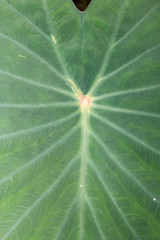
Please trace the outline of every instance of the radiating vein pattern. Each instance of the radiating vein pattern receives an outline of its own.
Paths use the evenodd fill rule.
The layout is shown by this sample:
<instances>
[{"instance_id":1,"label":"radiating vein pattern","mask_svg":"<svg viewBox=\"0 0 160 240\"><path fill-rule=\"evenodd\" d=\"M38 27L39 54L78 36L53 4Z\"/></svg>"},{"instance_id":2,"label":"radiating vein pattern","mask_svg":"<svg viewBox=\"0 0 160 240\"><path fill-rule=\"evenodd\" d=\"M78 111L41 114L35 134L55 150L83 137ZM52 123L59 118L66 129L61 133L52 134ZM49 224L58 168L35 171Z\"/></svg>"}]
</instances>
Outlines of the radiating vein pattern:
<instances>
[{"instance_id":1,"label":"radiating vein pattern","mask_svg":"<svg viewBox=\"0 0 160 240\"><path fill-rule=\"evenodd\" d=\"M21 223L39 203L51 193L58 183L58 182L62 180L62 179L67 173L70 168L71 168L75 161L77 157L71 160L71 161L60 176L58 178L47 190L47 191L43 193L43 195L39 196L41 197L37 199L30 208L25 211L25 212L18 220L10 229L4 237L2 237L2 240L3 240L7 239L10 234L18 227Z\"/></svg>"},{"instance_id":2,"label":"radiating vein pattern","mask_svg":"<svg viewBox=\"0 0 160 240\"><path fill-rule=\"evenodd\" d=\"M146 20L147 20L148 17L148 20L151 14L152 16L152 12L153 14L156 9L160 7L160 4L158 4L154 7L152 8L154 9L152 9L141 19L126 33L123 37L113 44L113 48L114 47L120 43L122 41L130 34L142 23Z\"/></svg>"},{"instance_id":3,"label":"radiating vein pattern","mask_svg":"<svg viewBox=\"0 0 160 240\"><path fill-rule=\"evenodd\" d=\"M9 41L13 43L15 45L27 52L32 56L36 58L45 65L48 67L46 68L48 68L61 78L64 79L65 79L67 78L60 73L52 66L45 60L38 55L34 52L26 47L22 44L6 35L2 33L0 33L0 37L3 38L4 38Z\"/></svg>"},{"instance_id":4,"label":"radiating vein pattern","mask_svg":"<svg viewBox=\"0 0 160 240\"><path fill-rule=\"evenodd\" d=\"M112 97L124 95L136 94L140 92L140 93L142 92L156 90L154 89L160 88L160 84L156 85L140 88L132 89L131 89L123 91L119 91L111 93L105 94L101 96L97 97L94 97L94 101L98 101L104 99L106 99Z\"/></svg>"},{"instance_id":5,"label":"radiating vein pattern","mask_svg":"<svg viewBox=\"0 0 160 240\"><path fill-rule=\"evenodd\" d=\"M0 74L2 74L6 76L16 80L21 81L34 86L37 87L49 90L51 91L55 91L60 93L65 94L69 96L73 97L73 93L72 95L69 91L63 90L63 89L52 86L46 85L48 84L43 84L38 82L32 81L34 80L29 79L19 76L16 75L2 70L0 70Z\"/></svg>"},{"instance_id":6,"label":"radiating vein pattern","mask_svg":"<svg viewBox=\"0 0 160 240\"><path fill-rule=\"evenodd\" d=\"M102 82L103 80L107 80L108 78L113 76L124 69L138 60L142 57L151 52L152 51L153 51L160 47L160 44L156 45L158 46L155 46L152 48L142 53L138 56L132 60L128 63L127 63L119 68L120 69L117 69L113 72L107 76L104 76L102 79L101 77Z\"/></svg>"},{"instance_id":7,"label":"radiating vein pattern","mask_svg":"<svg viewBox=\"0 0 160 240\"><path fill-rule=\"evenodd\" d=\"M129 223L121 210L113 196L108 188L105 184L100 175L98 171L95 167L91 162L89 162L95 173L97 177L100 181L105 189L107 193L111 199L117 210L121 216L125 223L132 233L136 239L139 239L136 233L132 227Z\"/></svg>"},{"instance_id":8,"label":"radiating vein pattern","mask_svg":"<svg viewBox=\"0 0 160 240\"><path fill-rule=\"evenodd\" d=\"M120 23L124 13L124 10L128 0L124 0L122 6L121 5L120 10L115 24L114 29L112 33L111 39L107 50L101 67L98 74L97 75L96 80L95 78L95 82L93 86L90 91L90 92L94 92L93 91L97 85L99 81L103 75L107 65L108 65L109 59L111 54L112 48L112 47L114 44L116 35L119 28Z\"/></svg>"},{"instance_id":9,"label":"radiating vein pattern","mask_svg":"<svg viewBox=\"0 0 160 240\"><path fill-rule=\"evenodd\" d=\"M107 0L92 1L88 7L83 13L78 11L72 0L0 0L0 138L0 240L129 240L158 240L160 235L160 79L160 5L159 0Z\"/></svg>"},{"instance_id":10,"label":"radiating vein pattern","mask_svg":"<svg viewBox=\"0 0 160 240\"><path fill-rule=\"evenodd\" d=\"M157 154L160 155L160 154L159 150L154 149L152 146L150 146L146 143L141 140L133 135L129 133L117 125L113 123L108 120L103 118L103 117L96 115L98 114L92 113L93 116L97 118L101 121L105 123L106 124L107 124L111 127L112 127L118 131L132 139L145 147Z\"/></svg>"},{"instance_id":11,"label":"radiating vein pattern","mask_svg":"<svg viewBox=\"0 0 160 240\"><path fill-rule=\"evenodd\" d=\"M17 109L21 108L19 109L23 108L22 109L24 108L29 109L46 108L55 107L59 107L61 108L77 106L77 103L73 102L65 102L61 103L59 101L58 103L54 103L42 104L18 104L14 103L16 104L4 103L0 103L0 108L9 108L14 109L19 108Z\"/></svg>"},{"instance_id":12,"label":"radiating vein pattern","mask_svg":"<svg viewBox=\"0 0 160 240\"><path fill-rule=\"evenodd\" d=\"M79 186L80 188L80 232L79 237L81 240L84 239L84 224L85 220L84 210L85 206L86 184L86 174L87 170L88 152L88 140L89 142L88 135L88 125L89 117L88 113L86 109L84 109L83 113L82 111L81 126L81 130L82 128L81 135L81 161L80 178Z\"/></svg>"},{"instance_id":13,"label":"radiating vein pattern","mask_svg":"<svg viewBox=\"0 0 160 240\"><path fill-rule=\"evenodd\" d=\"M67 138L71 137L74 132L77 128L78 127L74 127L70 132L66 134L61 138L44 151L37 156L33 159L32 159L15 171L13 172L8 176L0 180L0 185L10 179L15 175L23 171L28 167L32 165L38 161L42 159L52 151L53 151L54 148L60 144L62 144ZM17 133L14 133L10 134L0 137L0 140L13 137L18 136L22 134L29 134L30 131L38 131L42 128L44 128L54 126L63 123L67 120L69 120L72 118L70 117L66 117L66 118L60 121L61 120L54 122L56 123L51 123L43 125L39 127L39 126L28 130L24 130Z\"/></svg>"},{"instance_id":14,"label":"radiating vein pattern","mask_svg":"<svg viewBox=\"0 0 160 240\"><path fill-rule=\"evenodd\" d=\"M96 141L100 146L102 148L103 148L107 155L109 155L112 160L112 161L116 162L117 166L122 169L125 173L126 174L131 178L132 178L132 181L136 182L136 184L140 186L141 189L145 192L153 199L154 197L152 193L151 193L146 189L145 188L135 177L131 175L131 173L124 167L126 166L122 166L124 165L117 160L119 159L115 157L111 151L110 153L110 151L105 145L99 137L97 136L92 132L90 132L90 133Z\"/></svg>"},{"instance_id":15,"label":"radiating vein pattern","mask_svg":"<svg viewBox=\"0 0 160 240\"><path fill-rule=\"evenodd\" d=\"M43 0L44 4L44 7L48 21L50 32L52 39L54 42L55 43L54 46L56 50L56 55L57 53L58 58L60 61L62 65L64 71L67 77L70 78L69 75L69 74L66 68L63 58L62 58L57 46L56 42L57 44L57 42L54 36L53 26L52 19L50 15L50 12L48 7L47 0Z\"/></svg>"},{"instance_id":16,"label":"radiating vein pattern","mask_svg":"<svg viewBox=\"0 0 160 240\"><path fill-rule=\"evenodd\" d=\"M153 113L140 111L133 110L127 109L117 108L103 105L97 104L93 104L92 107L103 110L107 111L116 112L130 114L142 116L160 118L160 114Z\"/></svg>"},{"instance_id":17,"label":"radiating vein pattern","mask_svg":"<svg viewBox=\"0 0 160 240\"><path fill-rule=\"evenodd\" d=\"M39 28L32 22L26 17L22 14L10 4L6 1L4 0L2 0L9 8L21 17L25 19L25 21L26 21L32 26L41 34L46 38L51 41L51 38L50 38Z\"/></svg>"}]
</instances>

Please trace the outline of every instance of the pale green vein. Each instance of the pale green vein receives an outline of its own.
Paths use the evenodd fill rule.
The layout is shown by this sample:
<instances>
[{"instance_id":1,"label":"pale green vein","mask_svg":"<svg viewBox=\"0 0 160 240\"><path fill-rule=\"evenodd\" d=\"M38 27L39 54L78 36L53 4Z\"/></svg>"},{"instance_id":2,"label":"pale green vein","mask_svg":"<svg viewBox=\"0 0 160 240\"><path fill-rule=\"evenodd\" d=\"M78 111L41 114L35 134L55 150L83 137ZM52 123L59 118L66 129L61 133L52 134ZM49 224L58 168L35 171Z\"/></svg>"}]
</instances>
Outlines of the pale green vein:
<instances>
[{"instance_id":1,"label":"pale green vein","mask_svg":"<svg viewBox=\"0 0 160 240\"><path fill-rule=\"evenodd\" d=\"M50 37L38 27L31 21L25 16L22 14L15 8L10 4L4 0L2 0L4 3L5 4L13 11L18 15L23 18L26 22L32 26L36 31L40 33L40 35L44 36L47 40L52 41Z\"/></svg>"},{"instance_id":2,"label":"pale green vein","mask_svg":"<svg viewBox=\"0 0 160 240\"><path fill-rule=\"evenodd\" d=\"M107 194L116 208L120 215L123 220L128 228L137 240L140 240L136 233L132 227L129 223L128 219L127 219L118 205L115 199L110 191L108 187L103 180L99 171L93 163L93 161L92 163L89 159L88 162L94 171L97 177L101 183L105 190Z\"/></svg>"},{"instance_id":3,"label":"pale green vein","mask_svg":"<svg viewBox=\"0 0 160 240\"><path fill-rule=\"evenodd\" d=\"M143 141L138 138L132 134L128 132L114 123L101 116L96 114L96 113L91 112L91 115L98 119L102 122L106 124L112 128L116 130L129 138L133 140L137 143L140 144L147 149L158 155L160 155L160 152Z\"/></svg>"},{"instance_id":4,"label":"pale green vein","mask_svg":"<svg viewBox=\"0 0 160 240\"><path fill-rule=\"evenodd\" d=\"M96 134L91 131L90 132L90 133L95 140L106 153L113 161L113 162L117 164L118 168L120 168L126 175L132 179L132 181L136 183L152 200L156 197L151 193L140 183L138 179L133 176L125 167L125 165L124 167L121 161L121 163L117 160L119 159L115 157L106 145ZM131 194L127 192L123 185L118 179L117 179L124 192L131 197L132 200L132 204L134 200L135 202L135 200ZM145 212L151 216L153 220L155 220L154 219L150 212L146 209ZM140 207L142 206L138 203L137 199L135 203L138 207L142 208ZM156 199L156 202L160 204L160 200L158 199ZM115 171L111 170L113 174L115 173L113 172ZM156 221L158 224L157 220Z\"/></svg>"},{"instance_id":5,"label":"pale green vein","mask_svg":"<svg viewBox=\"0 0 160 240\"><path fill-rule=\"evenodd\" d=\"M58 240L67 222L67 220L68 220L71 213L77 202L78 196L76 196L72 202L72 203L69 208L65 217L64 218L63 222L56 237L54 237L54 240Z\"/></svg>"},{"instance_id":6,"label":"pale green vein","mask_svg":"<svg viewBox=\"0 0 160 240\"><path fill-rule=\"evenodd\" d=\"M77 124L76 126L72 128L69 132L62 137L48 148L41 153L37 156L16 170L6 177L0 180L0 185L1 185L12 178L14 176L19 173L23 170L34 164L38 161L45 158L48 154L49 154L58 146L68 139L71 138L71 137L73 134L79 127Z\"/></svg>"},{"instance_id":7,"label":"pale green vein","mask_svg":"<svg viewBox=\"0 0 160 240\"><path fill-rule=\"evenodd\" d=\"M52 34L55 38L54 34L55 35L53 31L53 24L52 19L50 15L50 14L46 0L42 0L44 3L44 9L46 13L46 15L48 22L51 36L52 38ZM60 50L58 49L58 45L57 43L55 44L54 42L54 47L58 58L60 62L67 77L68 82L70 78L68 71L66 67L63 59L60 53ZM56 38L55 40L57 41Z\"/></svg>"},{"instance_id":8,"label":"pale green vein","mask_svg":"<svg viewBox=\"0 0 160 240\"><path fill-rule=\"evenodd\" d=\"M118 18L116 22L115 27L113 31L109 45L109 47L106 53L106 55L102 64L102 66L98 74L98 78L97 76L98 79L102 77L103 74L106 69L106 67L108 63L109 59L112 49L112 45L114 44L116 35L118 31L121 21L123 17L124 12L126 5L126 4L128 0L124 0L122 5L120 9L120 11L118 15Z\"/></svg>"},{"instance_id":9,"label":"pale green vein","mask_svg":"<svg viewBox=\"0 0 160 240\"><path fill-rule=\"evenodd\" d=\"M80 177L80 181L79 185L80 189L80 240L83 240L84 234L84 211L85 193L85 177L87 169L88 150L88 141L89 143L88 134L88 125L89 117L88 113L86 109L84 109L83 113L82 111L81 122L81 146L80 150L81 154L81 160Z\"/></svg>"},{"instance_id":10,"label":"pale green vein","mask_svg":"<svg viewBox=\"0 0 160 240\"><path fill-rule=\"evenodd\" d=\"M81 35L80 37L81 39L80 49L81 47L81 86L82 92L85 88L85 76L84 71L85 67L84 58L85 60L84 53L85 53L84 46L84 25L85 15L83 14L82 13L80 17L81 17L80 29Z\"/></svg>"},{"instance_id":11,"label":"pale green vein","mask_svg":"<svg viewBox=\"0 0 160 240\"><path fill-rule=\"evenodd\" d=\"M116 36L117 33L122 19L123 18L124 10L126 6L126 4L128 0L124 0L119 12L117 20L115 24L115 25L111 38L108 49L106 52L102 65L99 71L92 87L89 92L89 93L91 96L95 88L99 82L99 79L101 79L103 74L106 69L111 55L112 49L112 45L114 44Z\"/></svg>"},{"instance_id":12,"label":"pale green vein","mask_svg":"<svg viewBox=\"0 0 160 240\"><path fill-rule=\"evenodd\" d=\"M118 158L113 154L102 140L92 131L90 131L91 136L92 136L95 140L101 147L106 153L113 161L114 162L115 162L120 169L128 176L144 191L152 200L155 196L146 189L137 178L133 177L135 176L131 174L123 164L122 162L119 162Z\"/></svg>"},{"instance_id":13,"label":"pale green vein","mask_svg":"<svg viewBox=\"0 0 160 240\"><path fill-rule=\"evenodd\" d=\"M27 52L32 56L39 60L42 63L49 69L58 76L62 79L66 80L67 79L66 76L63 75L58 71L44 59L28 48L21 43L17 41L2 33L0 33L0 35L1 37L6 39L22 49Z\"/></svg>"},{"instance_id":14,"label":"pale green vein","mask_svg":"<svg viewBox=\"0 0 160 240\"><path fill-rule=\"evenodd\" d=\"M64 170L62 173L54 183L35 201L24 213L16 222L8 231L2 238L1 240L6 240L10 235L10 234L14 232L21 223L22 222L23 222L26 217L31 213L36 206L40 204L40 202L44 200L50 193L51 195L51 193L57 185L65 176L72 167L76 161L78 157L77 156L73 158L68 165Z\"/></svg>"},{"instance_id":15,"label":"pale green vein","mask_svg":"<svg viewBox=\"0 0 160 240\"><path fill-rule=\"evenodd\" d=\"M149 11L146 15L133 26L123 37L113 44L113 47L117 46L117 45L121 42L129 35L142 23L160 6L160 4L157 4L154 8Z\"/></svg>"},{"instance_id":16,"label":"pale green vein","mask_svg":"<svg viewBox=\"0 0 160 240\"><path fill-rule=\"evenodd\" d=\"M31 109L48 108L52 108L56 107L61 108L72 107L76 107L77 105L77 103L73 101L71 102L56 102L52 103L40 104L20 104L12 103L14 104L10 103L0 103L0 108L4 108L7 109L5 108L18 109Z\"/></svg>"},{"instance_id":17,"label":"pale green vein","mask_svg":"<svg viewBox=\"0 0 160 240\"><path fill-rule=\"evenodd\" d=\"M25 136L32 133L35 133L48 128L56 127L61 124L65 122L70 120L77 115L78 115L79 111L80 110L76 111L72 114L71 114L68 116L66 116L55 121L51 121L51 122L43 124L44 125L39 125L34 127L22 130L9 133L4 135L0 135L0 141L6 140L9 139L9 140L13 138L16 138L20 136Z\"/></svg>"},{"instance_id":18,"label":"pale green vein","mask_svg":"<svg viewBox=\"0 0 160 240\"><path fill-rule=\"evenodd\" d=\"M112 77L124 69L128 67L140 59L145 56L149 53L155 50L160 47L160 44L157 45L142 53L130 61L119 68L115 70L111 73L108 74L100 79L99 82L102 83L103 81L108 79Z\"/></svg>"},{"instance_id":19,"label":"pale green vein","mask_svg":"<svg viewBox=\"0 0 160 240\"><path fill-rule=\"evenodd\" d=\"M96 134L91 131L90 132L90 133L92 136L101 147L107 154L117 165L120 169L122 169L123 172L132 179L132 181L136 183L149 197L150 198L153 200L156 197L146 189L138 180L138 179L133 176L125 167L126 166L123 166L122 162L120 162L119 163L118 158L115 157L106 145ZM131 197L132 200L133 198L132 204L134 200L135 201L135 200L130 193L129 194L121 183L118 179L118 182L121 186L124 192ZM151 215L152 219L155 220L149 211L146 209L145 211L146 213ZM159 203L160 205L160 203L159 199L156 199L157 203ZM136 203L136 201L135 204L137 204L139 205L136 206L141 207L138 202ZM159 224L157 221L157 220L155 221ZM114 171L112 170L111 170L112 172Z\"/></svg>"},{"instance_id":20,"label":"pale green vein","mask_svg":"<svg viewBox=\"0 0 160 240\"><path fill-rule=\"evenodd\" d=\"M99 225L97 218L95 214L94 209L87 195L85 195L85 199L88 205L93 218L99 233L102 239L102 240L106 240L109 238L105 238L103 233Z\"/></svg>"},{"instance_id":21,"label":"pale green vein","mask_svg":"<svg viewBox=\"0 0 160 240\"><path fill-rule=\"evenodd\" d=\"M112 97L124 95L131 94L133 93L134 94L141 92L150 91L154 90L158 88L160 88L160 84L156 84L158 85L153 85L146 87L131 89L120 91L115 92L106 94L99 96L94 97L94 101L97 101L105 99Z\"/></svg>"},{"instance_id":22,"label":"pale green vein","mask_svg":"<svg viewBox=\"0 0 160 240\"><path fill-rule=\"evenodd\" d=\"M68 91L64 90L61 88L59 88L45 84L43 84L39 82L34 81L27 78L25 78L21 76L16 75L2 70L0 68L0 74L2 74L9 77L16 79L16 80L21 81L28 84L33 86L38 87L52 91L58 92L69 96L73 98L75 98L73 94Z\"/></svg>"},{"instance_id":23,"label":"pale green vein","mask_svg":"<svg viewBox=\"0 0 160 240\"><path fill-rule=\"evenodd\" d=\"M127 109L119 108L108 106L97 104L92 104L92 107L96 109L99 109L107 111L114 112L129 114L141 116L148 117L160 118L160 114L153 113L141 111Z\"/></svg>"},{"instance_id":24,"label":"pale green vein","mask_svg":"<svg viewBox=\"0 0 160 240\"><path fill-rule=\"evenodd\" d=\"M51 37L50 37L45 33L31 21L25 16L22 14L10 4L4 0L2 0L5 4L17 14L21 17L34 28L36 28L34 29L38 32L48 40L52 43L52 47L53 46L57 56L63 68L64 68L64 64L63 63L62 58L57 49L57 45L56 47L55 44L53 44L53 41ZM65 71L66 73L66 70Z\"/></svg>"}]
</instances>

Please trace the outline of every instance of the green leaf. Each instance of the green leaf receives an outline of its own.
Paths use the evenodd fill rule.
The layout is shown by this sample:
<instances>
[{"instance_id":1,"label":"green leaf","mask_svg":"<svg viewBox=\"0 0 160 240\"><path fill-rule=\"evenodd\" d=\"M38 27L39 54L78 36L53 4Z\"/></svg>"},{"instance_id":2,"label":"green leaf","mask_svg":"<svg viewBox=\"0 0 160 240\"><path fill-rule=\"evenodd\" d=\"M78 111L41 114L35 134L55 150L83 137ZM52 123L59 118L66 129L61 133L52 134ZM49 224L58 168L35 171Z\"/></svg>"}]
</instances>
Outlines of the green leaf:
<instances>
[{"instance_id":1,"label":"green leaf","mask_svg":"<svg viewBox=\"0 0 160 240\"><path fill-rule=\"evenodd\" d=\"M0 179L0 240L7 240L136 240L158 240L160 235L160 77L160 0L92 0L87 9L82 13L78 11L71 0L0 0Z\"/></svg>"}]
</instances>

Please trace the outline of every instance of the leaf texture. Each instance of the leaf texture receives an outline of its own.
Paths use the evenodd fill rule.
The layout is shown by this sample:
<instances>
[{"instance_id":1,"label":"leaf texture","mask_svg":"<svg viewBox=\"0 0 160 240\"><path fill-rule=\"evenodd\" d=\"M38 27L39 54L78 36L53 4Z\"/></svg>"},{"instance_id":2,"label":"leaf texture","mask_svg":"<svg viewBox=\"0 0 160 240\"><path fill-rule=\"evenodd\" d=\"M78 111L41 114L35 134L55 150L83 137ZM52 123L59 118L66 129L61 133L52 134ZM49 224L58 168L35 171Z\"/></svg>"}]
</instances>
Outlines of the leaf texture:
<instances>
[{"instance_id":1,"label":"leaf texture","mask_svg":"<svg viewBox=\"0 0 160 240\"><path fill-rule=\"evenodd\" d=\"M92 0L88 7L83 13L78 11L71 0L0 0L0 133L0 240L7 240L125 240L158 240L160 235L160 79L160 5L159 0Z\"/></svg>"}]
</instances>

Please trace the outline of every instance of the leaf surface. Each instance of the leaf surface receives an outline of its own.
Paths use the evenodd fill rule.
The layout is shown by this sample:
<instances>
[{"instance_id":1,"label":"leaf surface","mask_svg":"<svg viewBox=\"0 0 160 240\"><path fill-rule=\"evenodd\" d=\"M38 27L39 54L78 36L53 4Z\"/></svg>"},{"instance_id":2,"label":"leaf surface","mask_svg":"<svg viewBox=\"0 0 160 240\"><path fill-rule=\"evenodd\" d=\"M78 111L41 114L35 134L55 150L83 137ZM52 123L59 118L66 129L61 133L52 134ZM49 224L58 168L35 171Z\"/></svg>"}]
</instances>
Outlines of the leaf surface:
<instances>
[{"instance_id":1,"label":"leaf surface","mask_svg":"<svg viewBox=\"0 0 160 240\"><path fill-rule=\"evenodd\" d=\"M7 240L105 240L158 240L160 235L160 99L160 30L160 5L159 0L92 0L87 9L82 13L77 10L71 0L0 0L0 137L0 240Z\"/></svg>"}]
</instances>

